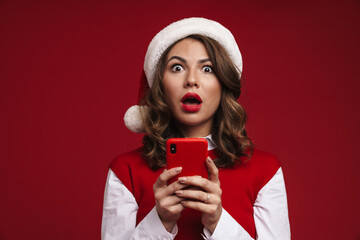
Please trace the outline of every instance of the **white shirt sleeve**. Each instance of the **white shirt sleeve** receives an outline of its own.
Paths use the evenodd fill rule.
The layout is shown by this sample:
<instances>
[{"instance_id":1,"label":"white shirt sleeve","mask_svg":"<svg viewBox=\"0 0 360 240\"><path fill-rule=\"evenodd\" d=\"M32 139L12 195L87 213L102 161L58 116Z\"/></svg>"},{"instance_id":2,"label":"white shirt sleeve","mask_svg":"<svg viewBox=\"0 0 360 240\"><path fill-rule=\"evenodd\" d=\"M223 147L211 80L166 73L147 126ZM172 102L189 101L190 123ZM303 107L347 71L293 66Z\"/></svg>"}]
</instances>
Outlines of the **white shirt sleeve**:
<instances>
[{"instance_id":1,"label":"white shirt sleeve","mask_svg":"<svg viewBox=\"0 0 360 240\"><path fill-rule=\"evenodd\" d=\"M161 222L157 213L155 207L150 211L140 223L136 227L136 218L138 206L134 197L131 193L118 178L110 168L107 178L105 189L104 198L103 213L101 231L101 239L104 240L129 239L137 240L138 239L165 239L171 240L175 238L178 229L176 224L171 233L167 232L167 231Z\"/></svg>"},{"instance_id":2,"label":"white shirt sleeve","mask_svg":"<svg viewBox=\"0 0 360 240\"><path fill-rule=\"evenodd\" d=\"M258 236L257 239L262 240L290 240L290 227L288 215L288 211L286 191L285 186L282 169L280 167L279 169L269 182L260 190L256 199L254 206L254 216L257 233Z\"/></svg>"},{"instance_id":3,"label":"white shirt sleeve","mask_svg":"<svg viewBox=\"0 0 360 240\"><path fill-rule=\"evenodd\" d=\"M290 240L290 228L288 214L286 191L283 176L282 170L280 167L279 169L269 182L259 191L254 206L254 218L257 235L256 240ZM207 229L204 229L203 239L211 240L225 239L232 240L253 240L243 227L223 208L222 214L216 227L212 235Z\"/></svg>"},{"instance_id":4,"label":"white shirt sleeve","mask_svg":"<svg viewBox=\"0 0 360 240\"><path fill-rule=\"evenodd\" d=\"M235 239L238 240L253 240L246 230L223 208L222 211L219 221L212 235L210 231L205 228L204 229L203 239L214 240L220 240L224 239L231 240Z\"/></svg>"}]
</instances>

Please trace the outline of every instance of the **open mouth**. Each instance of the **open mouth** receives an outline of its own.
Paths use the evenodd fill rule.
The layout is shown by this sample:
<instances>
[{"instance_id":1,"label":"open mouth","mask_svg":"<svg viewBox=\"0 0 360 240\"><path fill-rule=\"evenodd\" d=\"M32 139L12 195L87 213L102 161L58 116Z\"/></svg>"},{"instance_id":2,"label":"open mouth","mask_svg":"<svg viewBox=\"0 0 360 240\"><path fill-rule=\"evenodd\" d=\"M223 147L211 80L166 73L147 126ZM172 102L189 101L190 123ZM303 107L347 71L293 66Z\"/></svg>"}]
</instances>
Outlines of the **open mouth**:
<instances>
[{"instance_id":1,"label":"open mouth","mask_svg":"<svg viewBox=\"0 0 360 240\"><path fill-rule=\"evenodd\" d=\"M198 105L202 103L202 101L199 95L195 93L189 93L185 94L181 100L182 103L188 105Z\"/></svg>"},{"instance_id":2,"label":"open mouth","mask_svg":"<svg viewBox=\"0 0 360 240\"><path fill-rule=\"evenodd\" d=\"M202 100L200 96L198 94L194 93L186 93L181 100L181 105L182 109L186 112L192 113L197 112L200 110L202 104Z\"/></svg>"},{"instance_id":3,"label":"open mouth","mask_svg":"<svg viewBox=\"0 0 360 240\"><path fill-rule=\"evenodd\" d=\"M197 105L201 103L201 102L194 98L188 98L184 101L183 102L184 104L191 105Z\"/></svg>"}]
</instances>

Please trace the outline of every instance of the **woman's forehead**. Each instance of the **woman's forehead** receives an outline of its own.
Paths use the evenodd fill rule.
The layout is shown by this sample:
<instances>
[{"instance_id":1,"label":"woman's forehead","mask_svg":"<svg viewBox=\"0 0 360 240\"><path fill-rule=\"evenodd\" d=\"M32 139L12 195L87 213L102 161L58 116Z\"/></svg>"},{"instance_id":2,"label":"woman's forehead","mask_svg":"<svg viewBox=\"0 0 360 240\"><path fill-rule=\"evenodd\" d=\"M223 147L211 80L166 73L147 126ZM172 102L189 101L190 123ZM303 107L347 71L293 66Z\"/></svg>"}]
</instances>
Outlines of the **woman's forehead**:
<instances>
[{"instance_id":1,"label":"woman's forehead","mask_svg":"<svg viewBox=\"0 0 360 240\"><path fill-rule=\"evenodd\" d=\"M170 50L167 55L167 61L175 56L178 56L182 58L191 60L192 59L197 59L195 60L204 59L208 59L209 55L204 45L201 41L191 38L185 38L174 45Z\"/></svg>"}]
</instances>

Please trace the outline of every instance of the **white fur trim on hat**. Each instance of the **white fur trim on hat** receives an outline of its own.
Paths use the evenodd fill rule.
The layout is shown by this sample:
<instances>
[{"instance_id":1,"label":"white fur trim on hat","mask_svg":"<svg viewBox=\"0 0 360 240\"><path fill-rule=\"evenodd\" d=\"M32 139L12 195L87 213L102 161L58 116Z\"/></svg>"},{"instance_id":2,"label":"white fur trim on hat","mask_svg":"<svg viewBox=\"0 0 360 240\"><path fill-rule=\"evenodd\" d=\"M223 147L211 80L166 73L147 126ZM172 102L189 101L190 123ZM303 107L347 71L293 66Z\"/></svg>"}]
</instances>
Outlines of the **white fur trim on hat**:
<instances>
[{"instance_id":1,"label":"white fur trim on hat","mask_svg":"<svg viewBox=\"0 0 360 240\"><path fill-rule=\"evenodd\" d=\"M150 88L153 83L158 62L164 51L175 42L190 35L195 34L206 36L215 40L224 47L229 56L237 67L241 74L243 65L241 53L235 40L232 34L229 30L219 23L208 19L195 17L193 18L186 18L168 25L155 36L150 43L147 50L144 63L144 69Z\"/></svg>"}]
</instances>

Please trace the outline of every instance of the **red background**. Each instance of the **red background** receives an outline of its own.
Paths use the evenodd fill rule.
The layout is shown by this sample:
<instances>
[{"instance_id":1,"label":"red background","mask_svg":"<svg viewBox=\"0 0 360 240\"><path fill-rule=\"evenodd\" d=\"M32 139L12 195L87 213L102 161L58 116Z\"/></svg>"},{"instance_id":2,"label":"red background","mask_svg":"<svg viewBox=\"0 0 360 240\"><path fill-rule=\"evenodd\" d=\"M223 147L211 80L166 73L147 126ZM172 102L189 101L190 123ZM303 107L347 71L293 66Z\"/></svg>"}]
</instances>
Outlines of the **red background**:
<instances>
[{"instance_id":1,"label":"red background","mask_svg":"<svg viewBox=\"0 0 360 240\"><path fill-rule=\"evenodd\" d=\"M0 7L0 239L100 239L103 191L109 162L119 153L130 150L140 145L141 135L134 134L125 128L122 120L125 110L136 102L138 82L147 45L155 33L172 21L191 16L202 16L219 21L233 32L243 54L245 83L244 93L241 100L249 115L248 130L257 147L276 154L283 165L288 194L290 220L293 239L360 239L360 223L359 158L356 153L359 142L360 36L360 2L355 0L331 1L221 1L221 5L213 1L140 1L124 3L120 1L32 1L2 0Z\"/></svg>"}]
</instances>

